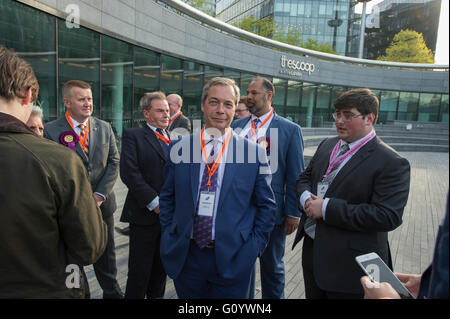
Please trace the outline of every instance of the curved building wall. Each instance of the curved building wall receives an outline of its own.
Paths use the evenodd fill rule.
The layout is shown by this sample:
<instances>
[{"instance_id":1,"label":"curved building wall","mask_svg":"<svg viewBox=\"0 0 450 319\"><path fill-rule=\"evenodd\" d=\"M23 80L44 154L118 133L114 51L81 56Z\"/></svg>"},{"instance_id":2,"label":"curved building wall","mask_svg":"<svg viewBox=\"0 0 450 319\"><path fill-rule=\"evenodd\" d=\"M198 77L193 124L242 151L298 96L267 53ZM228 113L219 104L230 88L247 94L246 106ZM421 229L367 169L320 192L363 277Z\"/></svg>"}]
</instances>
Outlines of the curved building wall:
<instances>
[{"instance_id":1,"label":"curved building wall","mask_svg":"<svg viewBox=\"0 0 450 319\"><path fill-rule=\"evenodd\" d=\"M244 94L251 77L258 74L271 78L276 88L274 106L277 112L304 126L320 126L324 122L331 120L332 103L339 93L351 87L369 87L377 93L380 99L380 121L395 120L448 121L448 72L374 67L338 62L328 61L286 53L241 40L182 16L150 0L60 0L1 0L0 5L0 44L13 48L32 64L37 74L42 88L39 101L43 107L46 121L64 115L59 89L64 82L74 77L90 82L93 88L96 115L111 122L119 137L124 128L136 125L143 120L138 105L139 98L146 91L161 90L167 93L179 92L185 99L183 112L192 119L201 118L200 104L201 88L210 77L221 75L235 78ZM76 24L79 13L81 27L68 23L67 16Z\"/></svg>"}]
</instances>

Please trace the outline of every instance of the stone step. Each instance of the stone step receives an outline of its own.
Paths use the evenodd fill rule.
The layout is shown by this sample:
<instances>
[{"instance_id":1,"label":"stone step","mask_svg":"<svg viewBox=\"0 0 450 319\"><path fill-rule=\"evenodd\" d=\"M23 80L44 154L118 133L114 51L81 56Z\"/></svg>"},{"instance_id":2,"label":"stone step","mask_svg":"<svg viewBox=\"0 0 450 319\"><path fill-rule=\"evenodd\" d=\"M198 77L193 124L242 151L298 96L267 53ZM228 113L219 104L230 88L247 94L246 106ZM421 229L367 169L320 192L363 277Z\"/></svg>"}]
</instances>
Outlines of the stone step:
<instances>
[{"instance_id":1,"label":"stone step","mask_svg":"<svg viewBox=\"0 0 450 319\"><path fill-rule=\"evenodd\" d=\"M414 137L406 136L386 136L377 134L385 143L389 144L393 144L397 143L402 144L415 144L438 145L449 145L449 140L447 136L447 138L437 137L426 137L418 136ZM319 145L321 141L328 137L334 136L336 135L330 135L328 136L322 135L320 136L304 136L304 147L315 146Z\"/></svg>"}]
</instances>

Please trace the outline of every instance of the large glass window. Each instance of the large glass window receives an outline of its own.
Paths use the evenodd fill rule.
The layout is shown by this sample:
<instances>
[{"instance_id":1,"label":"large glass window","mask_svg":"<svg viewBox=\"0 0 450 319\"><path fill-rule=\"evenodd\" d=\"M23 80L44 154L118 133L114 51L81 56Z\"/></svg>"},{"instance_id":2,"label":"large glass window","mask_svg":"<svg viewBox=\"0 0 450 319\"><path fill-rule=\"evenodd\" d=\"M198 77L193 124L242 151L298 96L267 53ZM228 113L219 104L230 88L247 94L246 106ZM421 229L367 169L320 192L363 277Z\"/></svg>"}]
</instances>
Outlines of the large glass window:
<instances>
[{"instance_id":1,"label":"large glass window","mask_svg":"<svg viewBox=\"0 0 450 319\"><path fill-rule=\"evenodd\" d=\"M419 100L419 108L418 121L438 121L438 113L440 102L441 94L433 94L421 93Z\"/></svg>"},{"instance_id":2,"label":"large glass window","mask_svg":"<svg viewBox=\"0 0 450 319\"><path fill-rule=\"evenodd\" d=\"M38 100L35 102L43 108L44 116L44 121L56 119L57 115L56 100L56 69L55 18L51 16L14 1L0 1L0 44L15 51L31 65L38 80L40 89Z\"/></svg>"},{"instance_id":3,"label":"large glass window","mask_svg":"<svg viewBox=\"0 0 450 319\"><path fill-rule=\"evenodd\" d=\"M386 121L396 120L396 114L397 106L398 102L399 92L391 91L382 91L381 93L380 104L380 109L378 123L386 123Z\"/></svg>"},{"instance_id":4,"label":"large glass window","mask_svg":"<svg viewBox=\"0 0 450 319\"><path fill-rule=\"evenodd\" d=\"M447 94L442 94L441 104L440 111L440 121L443 122L449 123L449 95Z\"/></svg>"},{"instance_id":5,"label":"large glass window","mask_svg":"<svg viewBox=\"0 0 450 319\"><path fill-rule=\"evenodd\" d=\"M321 127L325 121L329 119L330 110L329 105L330 107L330 98L331 90L330 86L326 85L319 85L317 89L317 95L316 106L314 114L313 125L315 127Z\"/></svg>"},{"instance_id":6,"label":"large glass window","mask_svg":"<svg viewBox=\"0 0 450 319\"><path fill-rule=\"evenodd\" d=\"M272 82L275 88L275 95L273 99L272 104L275 110L275 112L282 116L285 116L285 109L284 111L285 103L286 91L287 81L283 79L274 78Z\"/></svg>"},{"instance_id":7,"label":"large glass window","mask_svg":"<svg viewBox=\"0 0 450 319\"><path fill-rule=\"evenodd\" d=\"M173 93L182 94L182 60L172 57L164 55L161 55L162 62L161 75L161 90L167 95Z\"/></svg>"},{"instance_id":8,"label":"large glass window","mask_svg":"<svg viewBox=\"0 0 450 319\"><path fill-rule=\"evenodd\" d=\"M419 98L419 93L409 92L400 92L399 97L399 105L397 115L397 120L402 120L415 121L417 117L417 110Z\"/></svg>"},{"instance_id":9,"label":"large glass window","mask_svg":"<svg viewBox=\"0 0 450 319\"><path fill-rule=\"evenodd\" d=\"M247 90L250 83L255 74L247 73L241 73L240 87L241 95L247 95Z\"/></svg>"},{"instance_id":10,"label":"large glass window","mask_svg":"<svg viewBox=\"0 0 450 319\"><path fill-rule=\"evenodd\" d=\"M222 77L224 73L223 69L221 68L210 66L205 66L205 83L209 81L211 79L215 77Z\"/></svg>"},{"instance_id":11,"label":"large glass window","mask_svg":"<svg viewBox=\"0 0 450 319\"><path fill-rule=\"evenodd\" d=\"M185 61L184 64L184 72L183 95L183 108L182 112L191 120L198 119L202 119L201 104L201 97L203 85L204 66L197 63Z\"/></svg>"},{"instance_id":12,"label":"large glass window","mask_svg":"<svg viewBox=\"0 0 450 319\"><path fill-rule=\"evenodd\" d=\"M303 82L301 105L300 111L301 115L300 120L300 125L306 127L312 127L313 121L313 111L315 103L317 85L312 83Z\"/></svg>"},{"instance_id":13,"label":"large glass window","mask_svg":"<svg viewBox=\"0 0 450 319\"><path fill-rule=\"evenodd\" d=\"M124 129L132 126L132 101L133 97L132 86L133 64L132 46L122 41L114 39L110 37L101 35L102 44L102 103L101 116L103 120L110 122L120 145L120 138Z\"/></svg>"},{"instance_id":14,"label":"large glass window","mask_svg":"<svg viewBox=\"0 0 450 319\"><path fill-rule=\"evenodd\" d=\"M299 107L300 103L301 85L301 83L297 81L288 81L287 93L286 106L286 118L296 123L300 123L300 111Z\"/></svg>"},{"instance_id":15,"label":"large glass window","mask_svg":"<svg viewBox=\"0 0 450 319\"><path fill-rule=\"evenodd\" d=\"M138 126L145 122L139 103L143 95L147 92L151 92L158 91L160 86L159 82L160 76L160 58L158 53L139 47L134 47L134 96L133 119L133 126Z\"/></svg>"},{"instance_id":16,"label":"large glass window","mask_svg":"<svg viewBox=\"0 0 450 319\"><path fill-rule=\"evenodd\" d=\"M61 90L64 83L70 80L81 80L90 84L92 89L94 108L94 116L100 116L100 37L98 33L92 31L82 27L69 29L63 20L58 20L58 54L59 82L58 117L63 116L66 110L62 101ZM72 45L77 42L77 46Z\"/></svg>"}]
</instances>

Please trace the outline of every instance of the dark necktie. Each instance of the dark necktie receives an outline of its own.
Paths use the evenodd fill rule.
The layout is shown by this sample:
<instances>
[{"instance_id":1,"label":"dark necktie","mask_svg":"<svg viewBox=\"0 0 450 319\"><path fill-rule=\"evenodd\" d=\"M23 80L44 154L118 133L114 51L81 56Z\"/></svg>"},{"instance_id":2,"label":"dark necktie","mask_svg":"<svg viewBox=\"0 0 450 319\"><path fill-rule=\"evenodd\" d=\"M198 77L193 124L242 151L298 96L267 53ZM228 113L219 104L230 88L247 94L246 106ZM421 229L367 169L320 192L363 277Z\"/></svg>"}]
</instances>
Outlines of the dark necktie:
<instances>
[{"instance_id":1,"label":"dark necktie","mask_svg":"<svg viewBox=\"0 0 450 319\"><path fill-rule=\"evenodd\" d=\"M198 215L198 205L197 207L197 214L195 217L194 221L193 238L194 240L200 248L203 248L212 241L212 228L213 216L208 216ZM204 192L203 191L215 193L217 186L217 180L218 172L219 168L218 167L211 177L211 184L209 187L207 184L209 179L208 168L206 164L205 164L200 187L200 192ZM215 140L208 159L209 165L211 166L217 156L218 151L217 149L219 141Z\"/></svg>"},{"instance_id":2,"label":"dark necktie","mask_svg":"<svg viewBox=\"0 0 450 319\"><path fill-rule=\"evenodd\" d=\"M161 146L166 157L167 159L168 151L168 147L167 142L166 144L163 140L162 141L159 137L158 140ZM163 130L159 128L157 128L156 131L161 135L166 137L166 135L165 135Z\"/></svg>"}]
</instances>

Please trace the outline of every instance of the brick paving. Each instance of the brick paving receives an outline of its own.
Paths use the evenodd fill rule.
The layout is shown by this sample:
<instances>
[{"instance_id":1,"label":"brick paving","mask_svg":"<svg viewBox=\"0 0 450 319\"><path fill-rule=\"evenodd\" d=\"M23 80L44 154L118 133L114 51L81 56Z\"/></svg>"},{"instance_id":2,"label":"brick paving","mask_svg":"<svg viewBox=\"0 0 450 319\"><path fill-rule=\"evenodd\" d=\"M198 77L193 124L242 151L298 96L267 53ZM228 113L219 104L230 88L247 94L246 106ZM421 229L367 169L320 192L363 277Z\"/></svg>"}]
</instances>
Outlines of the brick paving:
<instances>
[{"instance_id":1,"label":"brick paving","mask_svg":"<svg viewBox=\"0 0 450 319\"><path fill-rule=\"evenodd\" d=\"M438 226L444 216L447 196L449 188L449 153L442 153L401 152L401 154L409 160L411 165L411 181L409 199L404 212L402 225L389 234L389 238L395 271L407 273L421 273L428 265L432 259ZM286 277L285 295L287 299L305 299L303 277L301 263L301 243L292 252L291 248L294 235L287 236L285 257ZM115 233L118 274L117 278L121 287L125 291L127 275L128 251L128 237ZM119 179L115 186L115 190L118 202L118 208L115 214L116 226L124 227L128 224L119 222L121 212L127 191L126 187ZM85 267L89 281L92 299L102 298L102 292L95 277L92 266ZM177 298L172 280L168 278L165 296L166 300ZM261 298L259 275L257 277L255 298Z\"/></svg>"}]
</instances>

